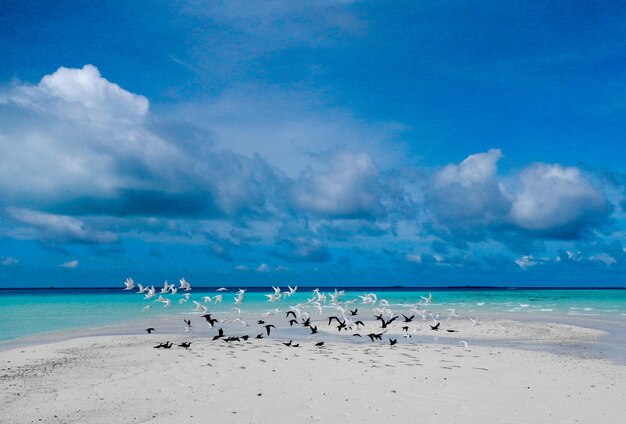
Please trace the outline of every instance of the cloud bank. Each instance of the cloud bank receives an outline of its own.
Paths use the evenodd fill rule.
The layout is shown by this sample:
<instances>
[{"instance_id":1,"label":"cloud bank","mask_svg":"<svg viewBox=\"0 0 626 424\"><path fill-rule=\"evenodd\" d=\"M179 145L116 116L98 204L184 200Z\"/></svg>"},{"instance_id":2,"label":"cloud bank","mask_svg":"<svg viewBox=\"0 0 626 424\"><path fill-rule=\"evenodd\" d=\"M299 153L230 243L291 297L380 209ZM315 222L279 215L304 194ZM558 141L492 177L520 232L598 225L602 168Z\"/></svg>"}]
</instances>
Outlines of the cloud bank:
<instances>
[{"instance_id":1,"label":"cloud bank","mask_svg":"<svg viewBox=\"0 0 626 424\"><path fill-rule=\"evenodd\" d=\"M487 267L494 251L515 252L507 259L512 267L530 271L546 264L532 253L552 242L593 243L611 226L614 207L600 178L581 168L559 164L532 163L502 174L497 166L504 153L497 148L470 154L459 162L432 169L395 162L384 131L360 144L372 123L355 131L356 136L344 145L328 141L333 126L326 127L324 137L316 147L315 135L307 134L303 149L293 149L288 132L295 140L310 129L310 120L267 117L262 140L253 139L260 133L236 133L240 122L250 123L248 110L238 122L235 108L213 105L204 116L200 107L181 121L179 108L175 113L152 111L148 98L128 91L103 77L93 64L79 69L60 68L35 84L15 83L0 88L0 116L5 123L0 130L0 197L8 224L2 232L10 237L73 245L115 245L130 237L149 242L156 239L203 245L203 254L238 270L255 270L263 275L288 269L279 263L330 266L337 261L370 266L451 267L476 267L480 261ZM623 257L599 246L585 253L588 260L611 267ZM229 147L228 140L251 136L246 148ZM360 124L353 119L348 126L337 126L339 135ZM268 160L262 152L284 153L280 160ZM486 250L480 260L469 252L478 246ZM149 248L150 257L164 257L158 248ZM63 268L76 268L78 260L63 263ZM294 127L294 123L303 123L306 131ZM280 163L290 163L287 171Z\"/></svg>"}]
</instances>

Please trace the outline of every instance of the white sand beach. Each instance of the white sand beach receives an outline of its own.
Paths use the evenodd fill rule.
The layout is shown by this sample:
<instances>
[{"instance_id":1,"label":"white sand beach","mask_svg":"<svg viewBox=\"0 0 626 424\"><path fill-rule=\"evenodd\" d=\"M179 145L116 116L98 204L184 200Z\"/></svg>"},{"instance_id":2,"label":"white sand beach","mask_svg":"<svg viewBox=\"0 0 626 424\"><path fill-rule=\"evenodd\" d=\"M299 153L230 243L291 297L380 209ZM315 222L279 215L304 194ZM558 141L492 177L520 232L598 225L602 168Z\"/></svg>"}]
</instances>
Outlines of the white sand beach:
<instances>
[{"instance_id":1,"label":"white sand beach","mask_svg":"<svg viewBox=\"0 0 626 424\"><path fill-rule=\"evenodd\" d=\"M621 423L626 415L626 366L604 359L529 349L502 348L488 342L521 339L541 344L547 340L575 349L575 345L593 342L600 332L573 326L537 324L497 320L460 328L458 333L439 332L430 343L420 343L410 339L398 338L398 344L390 347L387 333L381 342L336 340L322 333L317 339L293 341L300 347L285 347L281 336L229 343L200 334L166 334L82 337L59 342L16 348L0 352L0 422L5 423L241 423L342 422L377 423L381 422L474 423ZM167 340L177 343L187 340L193 343L188 350L175 345L170 349L153 349L154 345ZM326 339L325 346L317 347L313 343ZM458 342L460 338L468 342L468 349Z\"/></svg>"}]
</instances>

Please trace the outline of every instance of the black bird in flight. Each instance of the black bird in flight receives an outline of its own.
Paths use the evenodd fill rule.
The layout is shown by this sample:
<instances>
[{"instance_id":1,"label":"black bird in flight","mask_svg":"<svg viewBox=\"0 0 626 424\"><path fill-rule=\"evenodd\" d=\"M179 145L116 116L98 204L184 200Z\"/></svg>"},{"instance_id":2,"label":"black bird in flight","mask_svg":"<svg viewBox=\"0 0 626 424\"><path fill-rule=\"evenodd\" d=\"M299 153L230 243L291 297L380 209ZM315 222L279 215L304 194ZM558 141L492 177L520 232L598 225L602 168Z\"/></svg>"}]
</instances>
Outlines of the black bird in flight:
<instances>
[{"instance_id":1,"label":"black bird in flight","mask_svg":"<svg viewBox=\"0 0 626 424\"><path fill-rule=\"evenodd\" d=\"M265 328L268 336L270 335L271 328L276 328L275 326L271 324L267 324L266 326L265 324Z\"/></svg>"},{"instance_id":2,"label":"black bird in flight","mask_svg":"<svg viewBox=\"0 0 626 424\"><path fill-rule=\"evenodd\" d=\"M257 339L261 339L263 338L263 334L261 333L256 336Z\"/></svg>"},{"instance_id":3,"label":"black bird in flight","mask_svg":"<svg viewBox=\"0 0 626 424\"><path fill-rule=\"evenodd\" d=\"M382 322L381 328L388 328L386 327L398 318L398 316L396 316L386 321L381 318L381 322Z\"/></svg>"},{"instance_id":4,"label":"black bird in flight","mask_svg":"<svg viewBox=\"0 0 626 424\"><path fill-rule=\"evenodd\" d=\"M372 343L375 339L378 340L382 340L382 334L384 333L371 333L367 335L371 339Z\"/></svg>"},{"instance_id":5,"label":"black bird in flight","mask_svg":"<svg viewBox=\"0 0 626 424\"><path fill-rule=\"evenodd\" d=\"M396 343L397 345L397 339L391 339L390 337L389 341L391 346L395 345Z\"/></svg>"},{"instance_id":6,"label":"black bird in flight","mask_svg":"<svg viewBox=\"0 0 626 424\"><path fill-rule=\"evenodd\" d=\"M215 326L215 324L219 321L216 319L211 317L211 314L207 314L209 313L202 315L202 317L206 319L206 320L210 325L211 327Z\"/></svg>"},{"instance_id":7,"label":"black bird in flight","mask_svg":"<svg viewBox=\"0 0 626 424\"><path fill-rule=\"evenodd\" d=\"M358 326L359 325L364 326L364 325L363 321L359 320L355 321L354 324Z\"/></svg>"},{"instance_id":8,"label":"black bird in flight","mask_svg":"<svg viewBox=\"0 0 626 424\"><path fill-rule=\"evenodd\" d=\"M178 344L179 347L184 347L182 348L188 349L190 347L191 343L192 342L180 342L182 343Z\"/></svg>"},{"instance_id":9,"label":"black bird in flight","mask_svg":"<svg viewBox=\"0 0 626 424\"><path fill-rule=\"evenodd\" d=\"M353 311L354 310L349 310L351 316L356 316L357 314L358 308L357 308Z\"/></svg>"},{"instance_id":10,"label":"black bird in flight","mask_svg":"<svg viewBox=\"0 0 626 424\"><path fill-rule=\"evenodd\" d=\"M286 318L288 318L290 314L293 316L293 319L296 319L296 315L294 311L291 310L286 313Z\"/></svg>"},{"instance_id":11,"label":"black bird in flight","mask_svg":"<svg viewBox=\"0 0 626 424\"><path fill-rule=\"evenodd\" d=\"M257 324L261 324L259 325L264 324L265 324L265 321L261 320L259 320L258 319Z\"/></svg>"},{"instance_id":12,"label":"black bird in flight","mask_svg":"<svg viewBox=\"0 0 626 424\"><path fill-rule=\"evenodd\" d=\"M446 331L451 333L458 332L458 330L451 329L447 329Z\"/></svg>"},{"instance_id":13,"label":"black bird in flight","mask_svg":"<svg viewBox=\"0 0 626 424\"><path fill-rule=\"evenodd\" d=\"M147 328L146 331L148 334L152 334L153 331L155 331L155 328L149 327L151 328Z\"/></svg>"},{"instance_id":14,"label":"black bird in flight","mask_svg":"<svg viewBox=\"0 0 626 424\"><path fill-rule=\"evenodd\" d=\"M407 323L412 322L415 316L415 315L410 316L412 317L407 317L406 315L402 314L402 315L404 318L404 322Z\"/></svg>"},{"instance_id":15,"label":"black bird in flight","mask_svg":"<svg viewBox=\"0 0 626 424\"><path fill-rule=\"evenodd\" d=\"M292 328L293 324L298 324L298 321L295 319L293 319L289 321L290 328L291 326Z\"/></svg>"},{"instance_id":16,"label":"black bird in flight","mask_svg":"<svg viewBox=\"0 0 626 424\"><path fill-rule=\"evenodd\" d=\"M248 335L243 335L245 336L241 336L241 339L245 341L247 341L249 337Z\"/></svg>"},{"instance_id":17,"label":"black bird in flight","mask_svg":"<svg viewBox=\"0 0 626 424\"><path fill-rule=\"evenodd\" d=\"M317 326L309 326L310 330L311 330L311 334L316 334L318 333Z\"/></svg>"},{"instance_id":18,"label":"black bird in flight","mask_svg":"<svg viewBox=\"0 0 626 424\"><path fill-rule=\"evenodd\" d=\"M183 319L185 323L188 327L191 327L191 320L189 319L190 320Z\"/></svg>"},{"instance_id":19,"label":"black bird in flight","mask_svg":"<svg viewBox=\"0 0 626 424\"><path fill-rule=\"evenodd\" d=\"M355 336L362 337L359 333L354 333L353 336Z\"/></svg>"},{"instance_id":20,"label":"black bird in flight","mask_svg":"<svg viewBox=\"0 0 626 424\"><path fill-rule=\"evenodd\" d=\"M433 326L431 325L430 324L431 330L437 331L439 330L440 322L437 322L437 324Z\"/></svg>"},{"instance_id":21,"label":"black bird in flight","mask_svg":"<svg viewBox=\"0 0 626 424\"><path fill-rule=\"evenodd\" d=\"M305 319L307 320L303 320L303 326L306 326L304 327L309 326L309 328L311 324L310 323L310 318Z\"/></svg>"},{"instance_id":22,"label":"black bird in flight","mask_svg":"<svg viewBox=\"0 0 626 424\"><path fill-rule=\"evenodd\" d=\"M384 319L382 317L382 313L378 315L374 315L375 318L379 320L380 320Z\"/></svg>"},{"instance_id":23,"label":"black bird in flight","mask_svg":"<svg viewBox=\"0 0 626 424\"><path fill-rule=\"evenodd\" d=\"M346 328L347 328L346 323L344 320L343 322L339 322L339 325L337 327L338 331L341 331L343 329L347 331Z\"/></svg>"},{"instance_id":24,"label":"black bird in flight","mask_svg":"<svg viewBox=\"0 0 626 424\"><path fill-rule=\"evenodd\" d=\"M329 318L328 316L328 325L331 325L333 319L337 320L338 324L341 324L341 322L338 317L334 316L330 316Z\"/></svg>"},{"instance_id":25,"label":"black bird in flight","mask_svg":"<svg viewBox=\"0 0 626 424\"><path fill-rule=\"evenodd\" d=\"M324 345L324 341L320 341L320 342L315 343L315 346L320 347Z\"/></svg>"}]
</instances>

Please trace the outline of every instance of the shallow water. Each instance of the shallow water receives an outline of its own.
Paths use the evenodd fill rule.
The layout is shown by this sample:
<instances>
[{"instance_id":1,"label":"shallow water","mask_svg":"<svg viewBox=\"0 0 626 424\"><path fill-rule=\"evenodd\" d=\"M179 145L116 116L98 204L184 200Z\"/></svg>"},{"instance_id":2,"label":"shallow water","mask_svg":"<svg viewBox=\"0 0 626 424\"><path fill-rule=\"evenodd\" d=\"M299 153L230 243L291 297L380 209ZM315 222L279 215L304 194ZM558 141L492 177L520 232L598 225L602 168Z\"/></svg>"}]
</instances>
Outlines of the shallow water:
<instances>
[{"instance_id":1,"label":"shallow water","mask_svg":"<svg viewBox=\"0 0 626 424\"><path fill-rule=\"evenodd\" d=\"M48 333L133 323L176 315L183 316L192 313L195 300L205 304L211 312L220 313L231 312L237 288L230 288L225 292L216 292L215 288L193 288L188 302L179 304L182 293L165 296L172 300L171 307L164 307L153 299L145 300L144 295L115 288L99 289L22 289L0 290L0 341ZM408 308L432 293L432 303L427 308L435 314L449 315L451 309L463 316L495 315L573 323L578 322L595 323L605 331L622 327L626 322L626 289L505 289L483 288L392 288L352 287L347 289L341 300L359 299L359 295L376 292L379 300L385 298L393 309ZM306 302L312 295L311 288L301 288L290 299L269 303L265 295L273 292L272 288L247 288L241 308L243 312L257 313L277 308L286 311L290 305ZM202 297L223 295L222 303L205 303ZM323 293L334 293L334 288L321 288ZM352 307L360 307L356 302Z\"/></svg>"}]
</instances>

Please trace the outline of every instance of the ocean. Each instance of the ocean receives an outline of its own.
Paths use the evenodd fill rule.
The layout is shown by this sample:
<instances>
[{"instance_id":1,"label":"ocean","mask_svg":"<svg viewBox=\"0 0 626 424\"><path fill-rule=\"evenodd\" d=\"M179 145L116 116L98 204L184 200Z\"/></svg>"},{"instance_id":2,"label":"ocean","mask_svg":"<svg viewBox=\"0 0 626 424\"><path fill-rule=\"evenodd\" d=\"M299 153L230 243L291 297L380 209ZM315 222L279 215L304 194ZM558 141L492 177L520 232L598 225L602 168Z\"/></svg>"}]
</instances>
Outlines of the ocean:
<instances>
[{"instance_id":1,"label":"ocean","mask_svg":"<svg viewBox=\"0 0 626 424\"><path fill-rule=\"evenodd\" d=\"M217 316L233 314L234 298L238 289L230 287L227 291L217 292L215 287L194 288L189 292L189 300L180 304L185 292L166 295L173 302L168 308L155 301L159 294L149 300L144 300L144 295L118 288L26 289L0 289L0 342L42 335L52 336L79 330L84 334L110 328L122 329L174 316L188 317L195 315L193 300L200 302ZM403 312L432 293L432 302L427 309L433 313L448 316L451 310L460 317L512 317L520 319L569 323L588 326L608 331L618 326L622 329L626 323L626 289L481 288L401 287L346 287L341 301L358 300L351 307L360 307L360 295L376 293L379 301L385 298L392 309ZM312 296L313 287L302 287L289 299L270 303L265 295L273 293L271 287L247 287L243 303L238 305L243 313L260 313L276 309L286 312L290 305L307 302ZM335 287L319 287L320 292L329 294L334 292ZM222 302L215 303L213 297L222 295ZM212 296L211 303L205 303L204 296Z\"/></svg>"}]
</instances>

